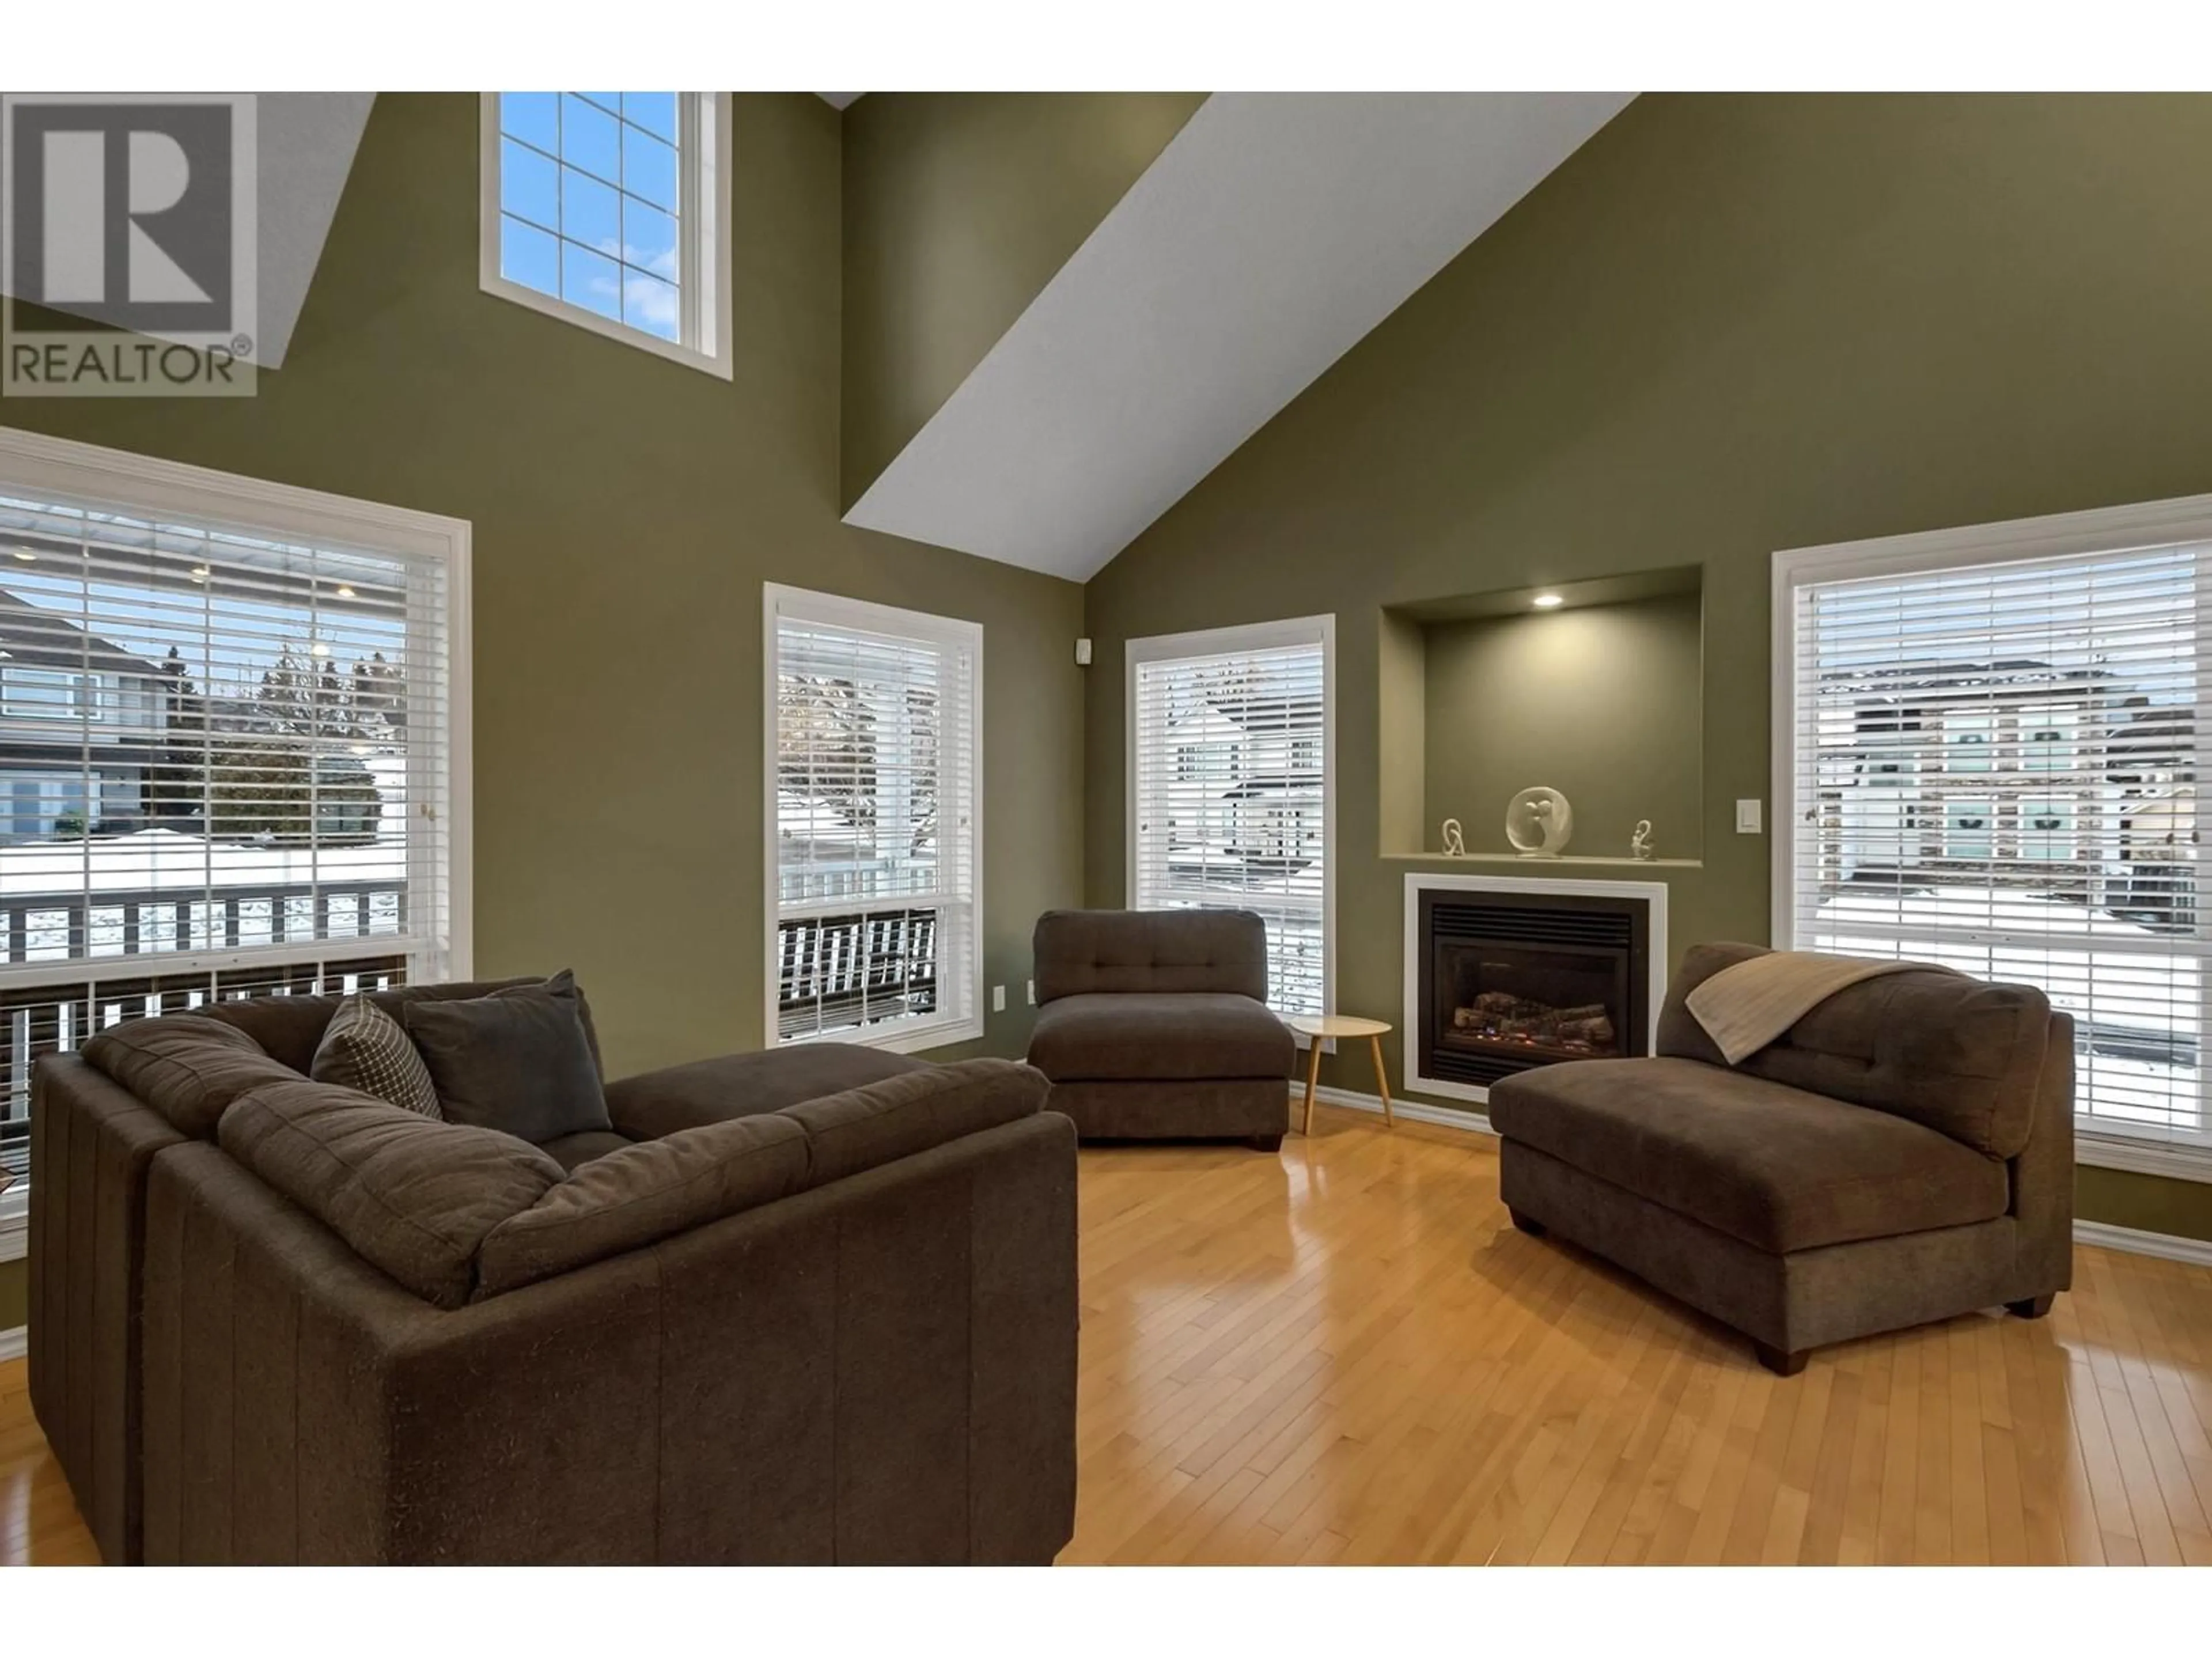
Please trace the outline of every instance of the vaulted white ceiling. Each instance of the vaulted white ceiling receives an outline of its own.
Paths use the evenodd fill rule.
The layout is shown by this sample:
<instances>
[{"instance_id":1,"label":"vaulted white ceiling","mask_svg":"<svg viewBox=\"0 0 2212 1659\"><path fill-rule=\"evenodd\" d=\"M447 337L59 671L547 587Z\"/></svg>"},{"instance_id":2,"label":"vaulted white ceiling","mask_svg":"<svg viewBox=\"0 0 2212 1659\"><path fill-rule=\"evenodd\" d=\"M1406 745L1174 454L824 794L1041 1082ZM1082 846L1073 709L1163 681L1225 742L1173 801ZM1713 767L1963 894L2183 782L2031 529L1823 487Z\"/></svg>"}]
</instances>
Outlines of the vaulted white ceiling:
<instances>
[{"instance_id":1,"label":"vaulted white ceiling","mask_svg":"<svg viewBox=\"0 0 2212 1659\"><path fill-rule=\"evenodd\" d=\"M1625 106L1633 94L1249 94L1214 93L948 400L854 505L846 521L1080 580L1097 571Z\"/></svg>"}]
</instances>

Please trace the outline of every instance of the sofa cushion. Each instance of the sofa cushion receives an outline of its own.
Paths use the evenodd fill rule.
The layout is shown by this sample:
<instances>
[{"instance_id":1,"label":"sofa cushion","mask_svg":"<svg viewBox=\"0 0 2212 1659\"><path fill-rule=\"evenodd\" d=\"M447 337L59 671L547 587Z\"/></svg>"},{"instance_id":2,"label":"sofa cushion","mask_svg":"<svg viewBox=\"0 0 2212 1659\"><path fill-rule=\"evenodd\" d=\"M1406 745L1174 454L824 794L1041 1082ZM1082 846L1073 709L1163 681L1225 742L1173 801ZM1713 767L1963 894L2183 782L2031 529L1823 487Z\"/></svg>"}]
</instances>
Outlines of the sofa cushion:
<instances>
[{"instance_id":1,"label":"sofa cushion","mask_svg":"<svg viewBox=\"0 0 2212 1659\"><path fill-rule=\"evenodd\" d=\"M542 1145L540 1149L554 1158L570 1175L585 1164L632 1146L632 1139L617 1132L588 1131L556 1138Z\"/></svg>"},{"instance_id":2,"label":"sofa cushion","mask_svg":"<svg viewBox=\"0 0 2212 1659\"><path fill-rule=\"evenodd\" d=\"M924 1067L787 1109L778 1115L799 1125L806 1136L808 1188L817 1187L1033 1114L1041 1110L1050 1085L1043 1074L1030 1066L1003 1060L979 1059Z\"/></svg>"},{"instance_id":3,"label":"sofa cushion","mask_svg":"<svg viewBox=\"0 0 2212 1659\"><path fill-rule=\"evenodd\" d=\"M495 1130L432 1120L354 1091L295 1078L241 1095L222 1116L219 1143L233 1158L337 1233L350 1248L414 1293L443 1308L459 1307L471 1297L478 1248L493 1227L532 1206L564 1176L560 1164L536 1146Z\"/></svg>"},{"instance_id":4,"label":"sofa cushion","mask_svg":"<svg viewBox=\"0 0 2212 1659\"><path fill-rule=\"evenodd\" d=\"M611 1131L600 1079L581 1025L573 981L564 974L540 985L508 988L477 1000L410 1002L405 1008L406 1030L421 1051L447 1120L501 1130L538 1146L572 1134Z\"/></svg>"},{"instance_id":5,"label":"sofa cushion","mask_svg":"<svg viewBox=\"0 0 2212 1659\"><path fill-rule=\"evenodd\" d=\"M1077 994L1100 993L1211 993L1242 995L1264 1001L1268 989L1265 925L1255 913L1237 909L1188 908L1164 911L1053 910L1042 915L1033 931L1033 951L1040 1004Z\"/></svg>"},{"instance_id":6,"label":"sofa cushion","mask_svg":"<svg viewBox=\"0 0 2212 1659\"><path fill-rule=\"evenodd\" d=\"M1055 1081L1287 1078L1296 1063L1296 1042L1287 1027L1261 1003L1242 995L1212 994L1099 994L1064 996L1041 1007L1028 1050L1030 1062Z\"/></svg>"},{"instance_id":7,"label":"sofa cushion","mask_svg":"<svg viewBox=\"0 0 2212 1659\"><path fill-rule=\"evenodd\" d=\"M240 1095L266 1084L301 1080L301 1074L264 1052L246 1031L201 1014L192 1013L130 1020L100 1031L85 1042L82 1055L94 1067L155 1109L181 1133L202 1139L214 1139L222 1115Z\"/></svg>"},{"instance_id":8,"label":"sofa cushion","mask_svg":"<svg viewBox=\"0 0 2212 1659\"><path fill-rule=\"evenodd\" d=\"M351 1088L433 1119L443 1117L434 1085L416 1047L398 1022L362 994L349 998L334 1014L313 1056L309 1075L313 1080Z\"/></svg>"},{"instance_id":9,"label":"sofa cushion","mask_svg":"<svg viewBox=\"0 0 2212 1659\"><path fill-rule=\"evenodd\" d=\"M2014 1158L2027 1146L2052 1022L2048 998L2034 987L1990 982L1942 970L1894 973L1846 988L1813 1009L1781 1038L1738 1063L1738 1073L1910 1119L1993 1157ZM1689 993L1721 969L1766 951L1763 946L1714 943L1691 948L1670 986L1658 1024L1658 1054L1724 1066L1720 1051L1686 1006Z\"/></svg>"},{"instance_id":10,"label":"sofa cushion","mask_svg":"<svg viewBox=\"0 0 2212 1659\"><path fill-rule=\"evenodd\" d=\"M772 1114L714 1124L623 1146L580 1165L529 1208L501 1222L484 1237L477 1258L477 1298L492 1296L621 1254L784 1196L805 1184L809 1156L805 1130L789 1118Z\"/></svg>"},{"instance_id":11,"label":"sofa cushion","mask_svg":"<svg viewBox=\"0 0 2212 1659\"><path fill-rule=\"evenodd\" d=\"M715 1057L633 1076L607 1085L605 1098L615 1128L633 1139L643 1140L734 1118L767 1113L907 1073L929 1069L927 1061L856 1044L811 1042L761 1052Z\"/></svg>"},{"instance_id":12,"label":"sofa cushion","mask_svg":"<svg viewBox=\"0 0 2212 1659\"><path fill-rule=\"evenodd\" d=\"M1571 1061L1519 1073L1491 1085L1487 1109L1493 1129L1588 1173L1774 1254L1988 1220L2006 1212L2010 1192L2004 1164L1905 1117L1816 1095L1744 1073L1680 1058Z\"/></svg>"}]
</instances>

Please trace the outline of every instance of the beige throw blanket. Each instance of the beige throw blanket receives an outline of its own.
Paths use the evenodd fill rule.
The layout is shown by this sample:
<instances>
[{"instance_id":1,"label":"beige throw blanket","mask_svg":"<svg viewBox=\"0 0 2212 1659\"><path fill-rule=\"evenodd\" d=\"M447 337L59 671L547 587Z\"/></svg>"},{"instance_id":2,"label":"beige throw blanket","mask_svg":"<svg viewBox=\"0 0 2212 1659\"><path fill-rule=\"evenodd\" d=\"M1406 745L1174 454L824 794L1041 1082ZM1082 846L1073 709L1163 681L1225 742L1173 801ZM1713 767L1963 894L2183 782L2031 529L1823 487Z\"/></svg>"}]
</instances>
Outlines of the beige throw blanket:
<instances>
[{"instance_id":1,"label":"beige throw blanket","mask_svg":"<svg viewBox=\"0 0 2212 1659\"><path fill-rule=\"evenodd\" d=\"M1906 961L1865 959L1809 952L1777 951L1742 961L1711 976L1689 994L1686 1006L1733 1066L1776 1040L1814 1007L1845 988L1869 979L1900 971L1929 969L1934 964Z\"/></svg>"}]
</instances>

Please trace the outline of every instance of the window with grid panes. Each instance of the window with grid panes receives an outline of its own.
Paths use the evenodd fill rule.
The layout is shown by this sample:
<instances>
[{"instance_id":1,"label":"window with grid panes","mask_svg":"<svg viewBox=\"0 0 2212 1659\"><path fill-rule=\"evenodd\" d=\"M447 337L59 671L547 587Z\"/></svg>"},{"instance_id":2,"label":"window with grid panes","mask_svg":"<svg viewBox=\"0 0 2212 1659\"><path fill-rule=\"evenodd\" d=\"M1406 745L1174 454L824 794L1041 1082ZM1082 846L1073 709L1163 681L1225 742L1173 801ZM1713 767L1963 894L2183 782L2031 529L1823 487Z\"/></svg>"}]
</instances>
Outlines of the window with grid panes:
<instances>
[{"instance_id":1,"label":"window with grid panes","mask_svg":"<svg viewBox=\"0 0 2212 1659\"><path fill-rule=\"evenodd\" d=\"M489 290L726 376L726 100L718 94L508 92L484 94L484 285Z\"/></svg>"}]
</instances>

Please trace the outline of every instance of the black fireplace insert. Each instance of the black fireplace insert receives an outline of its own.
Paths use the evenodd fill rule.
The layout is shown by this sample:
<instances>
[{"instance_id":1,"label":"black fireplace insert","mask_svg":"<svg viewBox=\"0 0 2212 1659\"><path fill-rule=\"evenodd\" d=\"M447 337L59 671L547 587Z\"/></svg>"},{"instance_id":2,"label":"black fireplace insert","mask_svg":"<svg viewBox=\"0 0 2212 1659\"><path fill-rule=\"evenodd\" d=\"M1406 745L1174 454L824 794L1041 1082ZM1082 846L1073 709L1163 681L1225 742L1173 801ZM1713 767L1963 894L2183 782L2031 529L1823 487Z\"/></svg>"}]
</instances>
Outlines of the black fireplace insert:
<instances>
[{"instance_id":1,"label":"black fireplace insert","mask_svg":"<svg viewBox=\"0 0 2212 1659\"><path fill-rule=\"evenodd\" d=\"M1419 893L1418 919L1420 942L1417 1042L1422 1076L1484 1086L1522 1069L1564 1060L1644 1055L1649 1050L1649 906L1632 897L1436 890Z\"/></svg>"}]
</instances>

